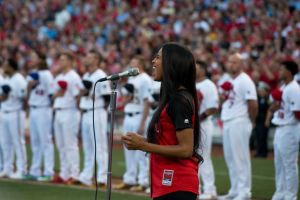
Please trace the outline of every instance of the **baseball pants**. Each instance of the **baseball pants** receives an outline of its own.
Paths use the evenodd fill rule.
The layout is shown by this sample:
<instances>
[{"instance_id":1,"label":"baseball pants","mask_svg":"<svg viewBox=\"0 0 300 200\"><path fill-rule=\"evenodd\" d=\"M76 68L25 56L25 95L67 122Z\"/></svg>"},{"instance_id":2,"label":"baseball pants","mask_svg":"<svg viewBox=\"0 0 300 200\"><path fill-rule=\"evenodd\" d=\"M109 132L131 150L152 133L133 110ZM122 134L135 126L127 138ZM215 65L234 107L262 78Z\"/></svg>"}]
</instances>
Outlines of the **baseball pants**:
<instances>
[{"instance_id":1,"label":"baseball pants","mask_svg":"<svg viewBox=\"0 0 300 200\"><path fill-rule=\"evenodd\" d=\"M13 168L14 156L16 152L16 165L17 173L20 173L24 175L27 173L27 160L25 144L25 134L24 130L25 112L21 111L13 111L8 113L2 112L2 116L1 123L2 136L1 143L2 141L3 159L3 171L8 175L12 175L14 167Z\"/></svg>"},{"instance_id":2,"label":"baseball pants","mask_svg":"<svg viewBox=\"0 0 300 200\"><path fill-rule=\"evenodd\" d=\"M29 117L30 121L30 137L32 153L32 162L30 170L30 174L34 176L39 176L43 175L48 176L54 176L54 149L52 139L52 109L49 107L41 107L39 108L31 108ZM44 172L42 174L42 163L44 168Z\"/></svg>"},{"instance_id":3,"label":"baseball pants","mask_svg":"<svg viewBox=\"0 0 300 200\"><path fill-rule=\"evenodd\" d=\"M280 126L276 128L274 139L274 155L276 186L276 191L273 196L272 200L297 200L297 195L299 183L298 178L299 178L298 171L298 155L299 151L300 131L300 124L294 125Z\"/></svg>"},{"instance_id":4,"label":"baseball pants","mask_svg":"<svg viewBox=\"0 0 300 200\"><path fill-rule=\"evenodd\" d=\"M250 119L246 118L237 118L224 122L223 139L223 144L225 160L229 171L230 180L231 186L229 191L229 195L238 196L242 198L247 199L251 197L251 168L250 155L249 142L252 129L252 125Z\"/></svg>"},{"instance_id":5,"label":"baseball pants","mask_svg":"<svg viewBox=\"0 0 300 200\"><path fill-rule=\"evenodd\" d=\"M106 184L107 179L108 161L108 152L107 129L107 112L104 108L98 109L100 108L94 110L95 122L96 145L97 147L96 153L97 165L98 163L97 182ZM92 184L92 179L94 172L94 166L95 162L94 161L95 149L93 127L93 111L88 111L83 113L81 126L83 147L84 153L84 168L80 175L79 179L89 184Z\"/></svg>"},{"instance_id":6,"label":"baseball pants","mask_svg":"<svg viewBox=\"0 0 300 200\"><path fill-rule=\"evenodd\" d=\"M203 193L205 194L209 194L216 195L215 178L213 166L211 158L212 140L213 132L212 134L213 128L213 124L211 120L212 119L206 119L201 123L200 130L202 137L202 148L199 153L204 156L203 157L204 161L199 167L199 175L201 176L203 184Z\"/></svg>"},{"instance_id":7,"label":"baseball pants","mask_svg":"<svg viewBox=\"0 0 300 200\"><path fill-rule=\"evenodd\" d=\"M59 176L65 181L70 178L77 179L79 175L79 155L78 140L78 136L80 117L80 112L76 109L66 109L62 110L57 110L55 114L54 127L56 144L58 148L59 152L60 164L60 172Z\"/></svg>"},{"instance_id":8,"label":"baseball pants","mask_svg":"<svg viewBox=\"0 0 300 200\"><path fill-rule=\"evenodd\" d=\"M147 160L145 152L144 152L137 150L129 150L124 147L125 156L125 160L126 170L124 176L123 174L123 179L124 183L132 185L136 185L137 183L140 185L144 186L148 186L149 184L148 170L147 166L148 166ZM136 114L138 115L130 116L125 115L123 127L124 129L124 135L128 132L137 132L140 125L141 117L143 116L140 114Z\"/></svg>"}]
</instances>

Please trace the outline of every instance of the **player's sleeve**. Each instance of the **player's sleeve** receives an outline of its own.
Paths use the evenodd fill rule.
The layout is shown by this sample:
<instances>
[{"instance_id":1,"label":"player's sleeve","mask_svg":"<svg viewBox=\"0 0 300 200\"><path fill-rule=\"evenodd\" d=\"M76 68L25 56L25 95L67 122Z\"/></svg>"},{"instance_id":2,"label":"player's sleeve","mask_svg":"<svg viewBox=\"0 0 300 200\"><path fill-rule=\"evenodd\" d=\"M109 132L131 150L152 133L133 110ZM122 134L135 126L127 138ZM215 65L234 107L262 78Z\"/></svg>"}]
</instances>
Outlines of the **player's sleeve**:
<instances>
[{"instance_id":1,"label":"player's sleeve","mask_svg":"<svg viewBox=\"0 0 300 200\"><path fill-rule=\"evenodd\" d=\"M250 80L246 80L248 81L244 81L242 84L243 95L245 100L257 100L257 94L256 89L254 83Z\"/></svg>"},{"instance_id":2,"label":"player's sleeve","mask_svg":"<svg viewBox=\"0 0 300 200\"><path fill-rule=\"evenodd\" d=\"M218 91L215 85L213 83L209 89L208 96L207 94L206 101L207 109L214 108L218 108L219 106L219 100Z\"/></svg>"},{"instance_id":3,"label":"player's sleeve","mask_svg":"<svg viewBox=\"0 0 300 200\"><path fill-rule=\"evenodd\" d=\"M289 94L289 99L290 99L288 103L290 104L291 111L300 111L300 89L298 86L297 91L289 90L288 96Z\"/></svg>"},{"instance_id":4,"label":"player's sleeve","mask_svg":"<svg viewBox=\"0 0 300 200\"><path fill-rule=\"evenodd\" d=\"M194 111L194 107L192 97L188 96L176 95L175 97L171 99L167 107L167 112L171 120L175 127L176 131L178 131L189 128L193 128L193 126L192 119Z\"/></svg>"}]
</instances>

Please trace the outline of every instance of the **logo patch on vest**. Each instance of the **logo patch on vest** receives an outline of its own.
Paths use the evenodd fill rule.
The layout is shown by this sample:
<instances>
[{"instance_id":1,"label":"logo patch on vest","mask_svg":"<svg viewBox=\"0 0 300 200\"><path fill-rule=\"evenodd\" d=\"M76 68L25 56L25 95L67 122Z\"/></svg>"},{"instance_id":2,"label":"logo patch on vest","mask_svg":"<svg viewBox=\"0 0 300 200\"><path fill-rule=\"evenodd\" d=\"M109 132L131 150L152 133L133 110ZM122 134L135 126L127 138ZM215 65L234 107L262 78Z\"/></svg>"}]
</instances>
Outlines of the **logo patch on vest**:
<instances>
[{"instance_id":1,"label":"logo patch on vest","mask_svg":"<svg viewBox=\"0 0 300 200\"><path fill-rule=\"evenodd\" d=\"M164 170L163 174L162 185L169 186L171 186L172 185L174 170Z\"/></svg>"},{"instance_id":2,"label":"logo patch on vest","mask_svg":"<svg viewBox=\"0 0 300 200\"><path fill-rule=\"evenodd\" d=\"M189 124L189 120L187 119L185 119L184 122L185 124Z\"/></svg>"}]
</instances>

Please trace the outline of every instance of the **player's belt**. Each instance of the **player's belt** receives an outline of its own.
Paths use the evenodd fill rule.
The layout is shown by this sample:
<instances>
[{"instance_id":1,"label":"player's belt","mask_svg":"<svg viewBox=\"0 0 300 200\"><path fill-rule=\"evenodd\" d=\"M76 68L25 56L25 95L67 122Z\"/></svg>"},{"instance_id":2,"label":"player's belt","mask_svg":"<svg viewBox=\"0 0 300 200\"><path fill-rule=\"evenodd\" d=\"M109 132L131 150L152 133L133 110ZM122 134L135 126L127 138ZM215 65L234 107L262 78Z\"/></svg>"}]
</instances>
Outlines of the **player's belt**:
<instances>
[{"instance_id":1,"label":"player's belt","mask_svg":"<svg viewBox=\"0 0 300 200\"><path fill-rule=\"evenodd\" d=\"M74 107L70 107L66 108L54 108L54 110L58 111L69 110L77 109Z\"/></svg>"},{"instance_id":2,"label":"player's belt","mask_svg":"<svg viewBox=\"0 0 300 200\"><path fill-rule=\"evenodd\" d=\"M36 109L41 108L45 108L50 107L50 105L38 106L34 105L30 105L30 108Z\"/></svg>"},{"instance_id":3,"label":"player's belt","mask_svg":"<svg viewBox=\"0 0 300 200\"><path fill-rule=\"evenodd\" d=\"M141 112L129 112L131 113L127 112L124 114L130 117L134 117L133 116L141 114Z\"/></svg>"},{"instance_id":4,"label":"player's belt","mask_svg":"<svg viewBox=\"0 0 300 200\"><path fill-rule=\"evenodd\" d=\"M17 112L21 110L7 110L5 111L1 111L1 112L6 114L14 112Z\"/></svg>"},{"instance_id":5,"label":"player's belt","mask_svg":"<svg viewBox=\"0 0 300 200\"><path fill-rule=\"evenodd\" d=\"M94 109L90 108L92 109L81 109L82 113L84 113L92 111ZM102 109L104 107L96 107L95 110L98 109Z\"/></svg>"}]
</instances>

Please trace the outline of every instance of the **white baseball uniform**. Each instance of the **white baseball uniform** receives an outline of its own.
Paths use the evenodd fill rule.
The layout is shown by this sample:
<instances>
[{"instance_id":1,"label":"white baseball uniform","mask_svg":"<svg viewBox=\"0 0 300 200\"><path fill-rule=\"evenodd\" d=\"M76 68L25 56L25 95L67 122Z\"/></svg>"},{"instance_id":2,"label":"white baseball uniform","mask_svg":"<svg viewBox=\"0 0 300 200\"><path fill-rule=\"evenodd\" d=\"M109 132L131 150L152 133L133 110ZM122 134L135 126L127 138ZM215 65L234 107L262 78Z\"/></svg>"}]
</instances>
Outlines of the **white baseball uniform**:
<instances>
[{"instance_id":1,"label":"white baseball uniform","mask_svg":"<svg viewBox=\"0 0 300 200\"><path fill-rule=\"evenodd\" d=\"M79 111L77 107L77 102L76 98L80 93L83 86L80 78L78 74L73 70L71 70L66 73L59 74L55 79L54 87L54 91L58 91L60 89L57 81L62 81L62 80L67 82L67 89L62 97L57 97L54 102L55 117L54 118L54 127L56 144L58 148L59 152L60 160L60 177L65 181L70 178L77 179L79 175L79 160L78 137L80 119L80 115Z\"/></svg>"},{"instance_id":2,"label":"white baseball uniform","mask_svg":"<svg viewBox=\"0 0 300 200\"><path fill-rule=\"evenodd\" d=\"M1 132L2 134L3 130L1 130L1 125L0 128L0 172L2 171L3 167L3 152L1 144L1 139L2 137ZM2 85L3 79L2 75L0 73L0 86ZM0 103L0 123L1 121L1 101Z\"/></svg>"},{"instance_id":3,"label":"white baseball uniform","mask_svg":"<svg viewBox=\"0 0 300 200\"><path fill-rule=\"evenodd\" d=\"M9 85L11 89L7 99L1 103L1 109L2 116L1 123L1 136L2 134L1 144L3 151L4 164L3 168L3 172L8 176L12 175L14 167L13 165L14 159L14 155L16 152L16 173L20 176L27 174L27 161L25 143L25 133L24 129L25 113L23 110L23 106L24 100L26 93L26 80L20 73L16 73L10 77L5 77L1 85Z\"/></svg>"},{"instance_id":4,"label":"white baseball uniform","mask_svg":"<svg viewBox=\"0 0 300 200\"><path fill-rule=\"evenodd\" d=\"M52 116L53 111L51 105L51 101L50 97L53 93L53 86L54 80L52 75L49 70L41 70L36 72L39 76L38 85L30 91L28 103L30 108L29 120L30 122L29 129L30 127L30 137L32 153L32 162L29 174L37 177L42 175L49 176L54 176L54 149L52 139ZM28 76L26 81L32 81L32 77ZM44 171L42 174L42 163L44 167Z\"/></svg>"},{"instance_id":5,"label":"white baseball uniform","mask_svg":"<svg viewBox=\"0 0 300 200\"><path fill-rule=\"evenodd\" d=\"M95 148L94 144L93 121L93 106L92 95L95 82L101 78L106 77L106 73L99 69L92 73L93 74L88 73L84 74L83 79L84 80L92 81L93 85L89 92L89 96L85 96L81 97L80 104L80 108L82 111L82 117L81 128L83 144L84 156L84 168L80 175L79 180L88 185L92 185L92 179L94 171L94 156ZM98 166L97 181L100 183L106 183L107 177L108 157L107 124L107 111L105 107L105 103L103 95L110 95L110 85L108 81L104 82L101 82L97 84L95 92L95 105L94 116L96 140L97 152L97 162Z\"/></svg>"},{"instance_id":6,"label":"white baseball uniform","mask_svg":"<svg viewBox=\"0 0 300 200\"><path fill-rule=\"evenodd\" d=\"M134 88L133 100L127 104L124 109L125 114L124 123L123 121L124 135L128 132L137 132L140 125L143 114L144 106L144 100L148 99L151 85L152 81L150 77L146 73L142 73L137 76L129 78L128 83L133 84ZM124 183L132 185L138 184L147 187L149 184L148 170L147 165L147 159L145 153L141 151L133 150L129 150L124 147L126 170L124 176L123 174L123 179Z\"/></svg>"},{"instance_id":7,"label":"white baseball uniform","mask_svg":"<svg viewBox=\"0 0 300 200\"><path fill-rule=\"evenodd\" d=\"M249 116L247 102L249 100L258 100L254 83L246 73L243 72L234 79L229 80L233 85L233 90L230 91L228 99L222 104L221 118L224 122L223 137L223 144L225 159L229 172L231 186L229 191L229 195L244 199L249 199L251 196L251 165L250 158L249 141L252 129L252 125Z\"/></svg>"},{"instance_id":8,"label":"white baseball uniform","mask_svg":"<svg viewBox=\"0 0 300 200\"><path fill-rule=\"evenodd\" d=\"M283 90L281 105L280 109L275 112L273 116L272 123L277 125L274 138L274 156L276 184L276 191L272 199L275 200L297 200L297 195L299 183L298 168L297 163L299 150L300 132L300 121L294 117L294 111L300 111L300 87L295 80L287 84L282 87L282 92Z\"/></svg>"},{"instance_id":9,"label":"white baseball uniform","mask_svg":"<svg viewBox=\"0 0 300 200\"><path fill-rule=\"evenodd\" d=\"M204 161L202 165L199 166L199 172L201 176L203 183L203 193L212 195L216 196L215 178L213 166L211 158L212 139L213 133L212 134L213 128L212 116L209 116L204 120L200 122L200 130L202 134L202 148L200 152L203 156ZM210 79L206 79L196 84L196 89L202 93L203 97L202 101L201 101L199 114L203 113L208 109L215 108L217 109L219 105L218 91L216 86Z\"/></svg>"},{"instance_id":10,"label":"white baseball uniform","mask_svg":"<svg viewBox=\"0 0 300 200\"><path fill-rule=\"evenodd\" d=\"M297 81L298 84L300 84L300 72L299 72L294 76L294 80Z\"/></svg>"},{"instance_id":11,"label":"white baseball uniform","mask_svg":"<svg viewBox=\"0 0 300 200\"><path fill-rule=\"evenodd\" d=\"M223 84L225 82L229 80L230 80L230 75L226 72L223 74L222 75L217 82L217 86L219 86Z\"/></svg>"},{"instance_id":12,"label":"white baseball uniform","mask_svg":"<svg viewBox=\"0 0 300 200\"><path fill-rule=\"evenodd\" d=\"M151 80L151 85L148 99L151 105L152 104L158 104L158 103L157 99L154 98L155 94L157 97L160 94L161 82L156 82L158 81ZM140 163L144 163L143 174L142 172L144 178L147 174L147 177L149 177L149 156L144 156L146 155L142 153L140 156L141 156L141 159L147 159ZM147 133L150 122L156 109L156 107L150 107L149 114L146 121L145 128L144 137L147 137ZM148 187L149 185L149 179L147 182L145 178L144 179L144 182L143 186Z\"/></svg>"}]
</instances>

